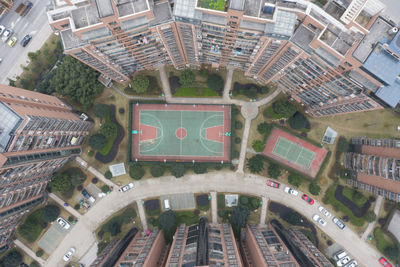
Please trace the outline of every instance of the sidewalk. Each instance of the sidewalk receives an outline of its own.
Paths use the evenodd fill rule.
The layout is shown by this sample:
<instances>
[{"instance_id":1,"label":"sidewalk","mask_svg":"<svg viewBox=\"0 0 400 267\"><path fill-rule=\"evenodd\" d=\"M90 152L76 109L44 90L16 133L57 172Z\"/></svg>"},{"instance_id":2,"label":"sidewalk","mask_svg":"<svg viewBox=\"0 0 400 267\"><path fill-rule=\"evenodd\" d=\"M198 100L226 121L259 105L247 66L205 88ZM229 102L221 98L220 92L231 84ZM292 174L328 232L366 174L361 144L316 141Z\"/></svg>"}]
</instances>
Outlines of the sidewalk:
<instances>
[{"instance_id":1,"label":"sidewalk","mask_svg":"<svg viewBox=\"0 0 400 267\"><path fill-rule=\"evenodd\" d=\"M142 224L143 231L146 231L148 229L146 217L144 209L142 202L142 200L137 200L136 202L137 204L139 216Z\"/></svg>"},{"instance_id":2,"label":"sidewalk","mask_svg":"<svg viewBox=\"0 0 400 267\"><path fill-rule=\"evenodd\" d=\"M38 262L41 266L44 266L46 263L46 261L41 258L37 257L35 252L34 252L28 247L19 240L17 238L15 241L14 239L14 244L21 249L33 259Z\"/></svg>"},{"instance_id":3,"label":"sidewalk","mask_svg":"<svg viewBox=\"0 0 400 267\"><path fill-rule=\"evenodd\" d=\"M105 178L105 176L96 169L88 164L87 162L80 157L76 157L75 160L79 163L80 167L87 169L88 171L94 175L99 179L106 184L111 187L111 186L116 188L119 187L110 180Z\"/></svg>"},{"instance_id":4,"label":"sidewalk","mask_svg":"<svg viewBox=\"0 0 400 267\"><path fill-rule=\"evenodd\" d=\"M376 220L368 224L367 228L366 228L361 237L361 239L365 241L367 239L368 235L370 235L374 228L377 220L378 220L379 213L382 206L383 201L383 197L382 196L378 196L376 201L374 209L374 213L376 214Z\"/></svg>"},{"instance_id":5,"label":"sidewalk","mask_svg":"<svg viewBox=\"0 0 400 267\"><path fill-rule=\"evenodd\" d=\"M63 200L53 193L50 193L49 196L52 199L58 204L61 206L71 214L75 217L79 219L82 217L82 214L81 214L73 208L70 206L64 206L65 201Z\"/></svg>"}]
</instances>

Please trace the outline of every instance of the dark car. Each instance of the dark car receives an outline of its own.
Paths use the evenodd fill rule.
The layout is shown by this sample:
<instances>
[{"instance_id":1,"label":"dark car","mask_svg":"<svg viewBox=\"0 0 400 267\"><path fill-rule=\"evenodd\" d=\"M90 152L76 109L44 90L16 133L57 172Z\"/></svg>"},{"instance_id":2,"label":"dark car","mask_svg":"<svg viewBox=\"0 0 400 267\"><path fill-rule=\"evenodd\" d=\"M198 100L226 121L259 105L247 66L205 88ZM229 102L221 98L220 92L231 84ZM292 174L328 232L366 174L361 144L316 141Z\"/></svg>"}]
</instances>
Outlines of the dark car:
<instances>
[{"instance_id":1,"label":"dark car","mask_svg":"<svg viewBox=\"0 0 400 267\"><path fill-rule=\"evenodd\" d=\"M20 41L21 46L25 47L30 41L32 38L32 36L28 34L21 40L21 43Z\"/></svg>"},{"instance_id":2,"label":"dark car","mask_svg":"<svg viewBox=\"0 0 400 267\"><path fill-rule=\"evenodd\" d=\"M303 194L302 197L302 199L309 203L311 205L315 204L314 203L314 200L307 195L305 194Z\"/></svg>"}]
</instances>

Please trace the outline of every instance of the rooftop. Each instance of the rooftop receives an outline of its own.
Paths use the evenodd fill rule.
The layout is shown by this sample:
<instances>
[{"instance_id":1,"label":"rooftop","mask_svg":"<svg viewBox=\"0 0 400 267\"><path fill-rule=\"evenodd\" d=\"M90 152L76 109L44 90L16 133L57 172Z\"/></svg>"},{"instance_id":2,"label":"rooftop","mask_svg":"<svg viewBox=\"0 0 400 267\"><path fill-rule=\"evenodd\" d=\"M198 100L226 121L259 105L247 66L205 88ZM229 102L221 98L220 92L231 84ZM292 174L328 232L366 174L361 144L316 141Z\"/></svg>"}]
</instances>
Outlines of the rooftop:
<instances>
[{"instance_id":1,"label":"rooftop","mask_svg":"<svg viewBox=\"0 0 400 267\"><path fill-rule=\"evenodd\" d=\"M145 0L122 0L118 1L117 6L118 12L120 17L124 17L125 16L130 15L148 10L148 2Z\"/></svg>"},{"instance_id":2,"label":"rooftop","mask_svg":"<svg viewBox=\"0 0 400 267\"><path fill-rule=\"evenodd\" d=\"M264 4L265 0L245 0L244 10L244 14L248 16L259 17L259 15L262 11L261 10Z\"/></svg>"},{"instance_id":3,"label":"rooftop","mask_svg":"<svg viewBox=\"0 0 400 267\"><path fill-rule=\"evenodd\" d=\"M70 29L59 32L61 33L61 39L64 49L67 50L79 47L80 46L86 44L86 42L82 41L79 37L74 34L73 34L71 29Z\"/></svg>"},{"instance_id":4,"label":"rooftop","mask_svg":"<svg viewBox=\"0 0 400 267\"><path fill-rule=\"evenodd\" d=\"M230 9L234 9L237 10L242 11L244 10L245 2L247 3L247 0L230 0L229 7Z\"/></svg>"},{"instance_id":5,"label":"rooftop","mask_svg":"<svg viewBox=\"0 0 400 267\"><path fill-rule=\"evenodd\" d=\"M13 111L7 106L0 102L0 113L2 117L0 121L0 152L4 152L11 138L13 131L14 131L18 128L22 121L22 118Z\"/></svg>"},{"instance_id":6,"label":"rooftop","mask_svg":"<svg viewBox=\"0 0 400 267\"><path fill-rule=\"evenodd\" d=\"M75 29L78 29L86 27L92 25L97 24L101 22L99 15L99 14L95 5L86 5L79 8L75 9L71 11L72 19L75 26Z\"/></svg>"},{"instance_id":7,"label":"rooftop","mask_svg":"<svg viewBox=\"0 0 400 267\"><path fill-rule=\"evenodd\" d=\"M396 107L396 106L400 101L400 82L398 78L394 83L388 86L382 87L376 92L376 95L391 107Z\"/></svg>"},{"instance_id":8,"label":"rooftop","mask_svg":"<svg viewBox=\"0 0 400 267\"><path fill-rule=\"evenodd\" d=\"M154 14L154 18L150 23L151 25L155 25L168 21L172 19L172 14L169 2L164 2L156 4L155 3L153 10Z\"/></svg>"},{"instance_id":9,"label":"rooftop","mask_svg":"<svg viewBox=\"0 0 400 267\"><path fill-rule=\"evenodd\" d=\"M308 53L311 53L313 50L309 45L315 37L316 33L311 30L302 24L297 28L297 29L293 36L292 35L291 41Z\"/></svg>"},{"instance_id":10,"label":"rooftop","mask_svg":"<svg viewBox=\"0 0 400 267\"><path fill-rule=\"evenodd\" d=\"M111 1L112 0L96 0L96 4L98 12L101 18L103 18L109 16L114 15L114 12L113 7Z\"/></svg>"},{"instance_id":11,"label":"rooftop","mask_svg":"<svg viewBox=\"0 0 400 267\"><path fill-rule=\"evenodd\" d=\"M203 8L216 10L221 11L225 11L225 4L226 4L225 0L199 0L198 2L198 6ZM244 3L244 0L233 0L234 1L238 1L238 3L237 5L240 5L240 2L243 1ZM236 6L236 4L234 5Z\"/></svg>"}]
</instances>

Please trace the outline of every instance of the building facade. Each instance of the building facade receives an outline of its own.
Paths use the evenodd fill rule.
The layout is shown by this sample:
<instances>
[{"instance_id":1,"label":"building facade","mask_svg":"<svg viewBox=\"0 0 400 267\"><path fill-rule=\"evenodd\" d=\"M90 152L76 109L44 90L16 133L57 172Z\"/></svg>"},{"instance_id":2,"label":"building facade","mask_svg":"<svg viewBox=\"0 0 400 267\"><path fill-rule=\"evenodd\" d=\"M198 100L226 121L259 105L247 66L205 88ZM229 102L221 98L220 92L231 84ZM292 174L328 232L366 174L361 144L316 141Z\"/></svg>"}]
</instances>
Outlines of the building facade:
<instances>
[{"instance_id":1,"label":"building facade","mask_svg":"<svg viewBox=\"0 0 400 267\"><path fill-rule=\"evenodd\" d=\"M63 165L81 152L80 146L92 127L92 123L84 120L62 101L55 97L4 85L0 85L0 112L1 116L0 125L0 242L0 246L6 245L8 238L13 232L22 217L34 206L42 202L46 196L45 190L54 172L60 169Z\"/></svg>"},{"instance_id":2,"label":"building facade","mask_svg":"<svg viewBox=\"0 0 400 267\"><path fill-rule=\"evenodd\" d=\"M388 53L394 54L395 60L400 54L395 41L400 35L395 23L379 16L385 6L378 0L333 0L320 7L307 0L230 0L222 7L212 1L192 0L177 0L171 3L165 0L111 0L79 1L56 1L48 15L50 25L60 34L65 53L71 55L101 72L104 76L117 81L128 81L137 70L153 69L168 63L176 68L191 67L198 68L205 64L218 68L230 67L242 70L246 75L264 83L275 83L290 97L302 103L311 116L322 116L379 109L386 105L395 106L400 100L400 82L397 77L400 72L400 65L384 57ZM384 67L390 70L390 77L385 81L382 73L370 67L377 50L386 50L379 56ZM395 97L387 97L391 92Z\"/></svg>"},{"instance_id":3,"label":"building facade","mask_svg":"<svg viewBox=\"0 0 400 267\"><path fill-rule=\"evenodd\" d=\"M354 147L354 152L349 152L345 154L344 161L345 168L351 171L351 173L347 183L361 189L384 197L397 202L400 202L400 140L388 139L373 139L357 137L352 139L352 143Z\"/></svg>"}]
</instances>

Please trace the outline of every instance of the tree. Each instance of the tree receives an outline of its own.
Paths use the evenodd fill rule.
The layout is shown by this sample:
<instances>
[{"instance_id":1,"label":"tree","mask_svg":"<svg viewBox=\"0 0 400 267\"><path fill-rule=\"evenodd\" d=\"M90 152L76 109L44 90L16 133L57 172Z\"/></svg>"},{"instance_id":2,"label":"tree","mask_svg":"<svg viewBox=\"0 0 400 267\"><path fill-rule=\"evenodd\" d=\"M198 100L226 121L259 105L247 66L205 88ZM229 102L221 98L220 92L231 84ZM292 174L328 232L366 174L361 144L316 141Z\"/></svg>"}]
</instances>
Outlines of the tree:
<instances>
[{"instance_id":1,"label":"tree","mask_svg":"<svg viewBox=\"0 0 400 267\"><path fill-rule=\"evenodd\" d=\"M150 172L153 177L158 177L163 176L164 172L165 172L165 168L160 164L154 164L156 165L152 165L150 169Z\"/></svg>"},{"instance_id":2,"label":"tree","mask_svg":"<svg viewBox=\"0 0 400 267\"><path fill-rule=\"evenodd\" d=\"M296 112L293 116L289 118L289 124L292 129L300 130L301 129L306 128L307 124L309 124L308 120L307 119L302 113L298 112Z\"/></svg>"},{"instance_id":3,"label":"tree","mask_svg":"<svg viewBox=\"0 0 400 267\"><path fill-rule=\"evenodd\" d=\"M113 136L116 136L117 132L117 127L115 123L111 122L107 122L103 124L102 124L101 128L101 132L105 137L109 138Z\"/></svg>"},{"instance_id":4,"label":"tree","mask_svg":"<svg viewBox=\"0 0 400 267\"><path fill-rule=\"evenodd\" d=\"M337 151L340 152L348 152L350 149L350 145L346 138L344 136L340 136L338 139L337 147Z\"/></svg>"},{"instance_id":5,"label":"tree","mask_svg":"<svg viewBox=\"0 0 400 267\"><path fill-rule=\"evenodd\" d=\"M280 100L282 101L278 101L273 104L273 108L274 112L281 115L282 117L289 118L294 114L297 110L296 106L288 101L284 100Z\"/></svg>"},{"instance_id":6,"label":"tree","mask_svg":"<svg viewBox=\"0 0 400 267\"><path fill-rule=\"evenodd\" d=\"M246 96L251 99L255 99L257 96L258 91L257 88L253 87L252 87L248 89L243 89L241 93L245 95Z\"/></svg>"},{"instance_id":7,"label":"tree","mask_svg":"<svg viewBox=\"0 0 400 267\"><path fill-rule=\"evenodd\" d=\"M309 188L310 193L314 195L318 195L320 193L321 189L319 185L316 185L318 184L314 181L310 183Z\"/></svg>"},{"instance_id":8,"label":"tree","mask_svg":"<svg viewBox=\"0 0 400 267\"><path fill-rule=\"evenodd\" d=\"M195 163L193 167L195 173L198 174L203 174L207 172L207 165L203 163L204 164L200 163Z\"/></svg>"},{"instance_id":9,"label":"tree","mask_svg":"<svg viewBox=\"0 0 400 267\"><path fill-rule=\"evenodd\" d=\"M159 228L165 231L169 231L173 230L176 226L177 221L176 214L171 210L167 210L160 215L159 220Z\"/></svg>"},{"instance_id":10,"label":"tree","mask_svg":"<svg viewBox=\"0 0 400 267\"><path fill-rule=\"evenodd\" d=\"M100 133L98 133L91 136L90 135L89 141L89 145L92 149L97 150L99 150L103 148L107 142L107 138L102 134Z\"/></svg>"},{"instance_id":11,"label":"tree","mask_svg":"<svg viewBox=\"0 0 400 267\"><path fill-rule=\"evenodd\" d=\"M283 217L284 220L293 225L297 225L301 223L302 217L299 213L295 212L291 212L286 214Z\"/></svg>"},{"instance_id":12,"label":"tree","mask_svg":"<svg viewBox=\"0 0 400 267\"><path fill-rule=\"evenodd\" d=\"M136 180L139 180L144 176L145 172L144 168L141 165L137 164L133 164L130 168L129 173L130 177Z\"/></svg>"},{"instance_id":13,"label":"tree","mask_svg":"<svg viewBox=\"0 0 400 267\"><path fill-rule=\"evenodd\" d=\"M265 146L264 142L260 140L254 140L252 146L252 147L255 151L256 152L262 152L264 150Z\"/></svg>"},{"instance_id":14,"label":"tree","mask_svg":"<svg viewBox=\"0 0 400 267\"><path fill-rule=\"evenodd\" d=\"M59 193L63 194L68 191L71 190L72 186L71 180L69 179L68 175L67 175L63 173L55 173L50 183L51 188L56 191L61 192Z\"/></svg>"},{"instance_id":15,"label":"tree","mask_svg":"<svg viewBox=\"0 0 400 267\"><path fill-rule=\"evenodd\" d=\"M363 194L360 192L356 190L354 190L352 196L353 200L356 202L358 202L364 199L365 198Z\"/></svg>"},{"instance_id":16,"label":"tree","mask_svg":"<svg viewBox=\"0 0 400 267\"><path fill-rule=\"evenodd\" d=\"M34 261L28 266L31 267L40 267L41 266L38 262Z\"/></svg>"},{"instance_id":17,"label":"tree","mask_svg":"<svg viewBox=\"0 0 400 267\"><path fill-rule=\"evenodd\" d=\"M104 185L101 187L101 191L104 193L107 193L110 189L108 185Z\"/></svg>"},{"instance_id":18,"label":"tree","mask_svg":"<svg viewBox=\"0 0 400 267\"><path fill-rule=\"evenodd\" d=\"M179 178L183 176L184 176L185 172L185 165L183 164L174 163L170 168L171 174L177 178Z\"/></svg>"},{"instance_id":19,"label":"tree","mask_svg":"<svg viewBox=\"0 0 400 267\"><path fill-rule=\"evenodd\" d=\"M224 81L222 77L217 74L210 74L212 75L208 76L207 83L209 88L214 91L218 92L222 92L223 84L224 86Z\"/></svg>"},{"instance_id":20,"label":"tree","mask_svg":"<svg viewBox=\"0 0 400 267\"><path fill-rule=\"evenodd\" d=\"M281 172L280 168L277 164L273 163L270 163L268 167L268 173L269 177L277 179L281 174Z\"/></svg>"},{"instance_id":21,"label":"tree","mask_svg":"<svg viewBox=\"0 0 400 267\"><path fill-rule=\"evenodd\" d=\"M110 112L110 106L105 104L96 104L93 109L94 115L99 118L103 118L107 117L107 116Z\"/></svg>"},{"instance_id":22,"label":"tree","mask_svg":"<svg viewBox=\"0 0 400 267\"><path fill-rule=\"evenodd\" d=\"M247 207L242 205L237 206L233 207L232 212L231 219L231 223L238 228L242 228L245 227L250 214L250 213Z\"/></svg>"},{"instance_id":23,"label":"tree","mask_svg":"<svg viewBox=\"0 0 400 267\"><path fill-rule=\"evenodd\" d=\"M263 156L259 155L256 155L252 157L248 160L247 166L253 174L254 173L260 173L263 169L264 171L264 160Z\"/></svg>"},{"instance_id":24,"label":"tree","mask_svg":"<svg viewBox=\"0 0 400 267\"><path fill-rule=\"evenodd\" d=\"M149 86L149 80L147 76L142 75L138 75L132 80L131 85L134 91L135 91L138 93L142 93L146 92Z\"/></svg>"},{"instance_id":25,"label":"tree","mask_svg":"<svg viewBox=\"0 0 400 267\"><path fill-rule=\"evenodd\" d=\"M393 260L396 260L400 258L400 252L396 247L392 246L388 246L384 248L384 254L389 258Z\"/></svg>"},{"instance_id":26,"label":"tree","mask_svg":"<svg viewBox=\"0 0 400 267\"><path fill-rule=\"evenodd\" d=\"M79 168L75 167L76 168L71 168L67 169L64 173L65 175L69 176L70 180L72 185L75 186L82 184L86 179L87 177L83 171Z\"/></svg>"},{"instance_id":27,"label":"tree","mask_svg":"<svg viewBox=\"0 0 400 267\"><path fill-rule=\"evenodd\" d=\"M294 185L292 186L298 187L300 186L302 182L302 178L299 174L295 173L290 173L288 177L288 180L289 184Z\"/></svg>"},{"instance_id":28,"label":"tree","mask_svg":"<svg viewBox=\"0 0 400 267\"><path fill-rule=\"evenodd\" d=\"M368 222L372 222L376 220L376 215L372 210L368 210L363 216L366 221Z\"/></svg>"},{"instance_id":29,"label":"tree","mask_svg":"<svg viewBox=\"0 0 400 267\"><path fill-rule=\"evenodd\" d=\"M58 206L52 205L48 205L44 207L43 212L43 217L42 217L45 222L51 222L57 219L57 218L60 214L60 210Z\"/></svg>"},{"instance_id":30,"label":"tree","mask_svg":"<svg viewBox=\"0 0 400 267\"><path fill-rule=\"evenodd\" d=\"M242 129L243 125L242 122L238 121L235 121L235 125L234 123L235 127L235 129L238 130Z\"/></svg>"},{"instance_id":31,"label":"tree","mask_svg":"<svg viewBox=\"0 0 400 267\"><path fill-rule=\"evenodd\" d=\"M12 267L19 267L22 262L23 258L22 254L18 251L16 250L12 250L4 257L3 262L3 266Z\"/></svg>"},{"instance_id":32,"label":"tree","mask_svg":"<svg viewBox=\"0 0 400 267\"><path fill-rule=\"evenodd\" d=\"M271 126L273 125L266 123L268 122L264 122L260 123L257 127L257 131L261 134L262 134L262 135L267 133L271 131L273 127Z\"/></svg>"},{"instance_id":33,"label":"tree","mask_svg":"<svg viewBox=\"0 0 400 267\"><path fill-rule=\"evenodd\" d=\"M111 179L113 177L111 171L109 170L108 169L105 173L105 178L107 179Z\"/></svg>"},{"instance_id":34,"label":"tree","mask_svg":"<svg viewBox=\"0 0 400 267\"><path fill-rule=\"evenodd\" d=\"M192 87L195 81L195 75L192 70L188 69L185 69L181 74L180 78L179 79L180 83L185 87Z\"/></svg>"}]
</instances>

